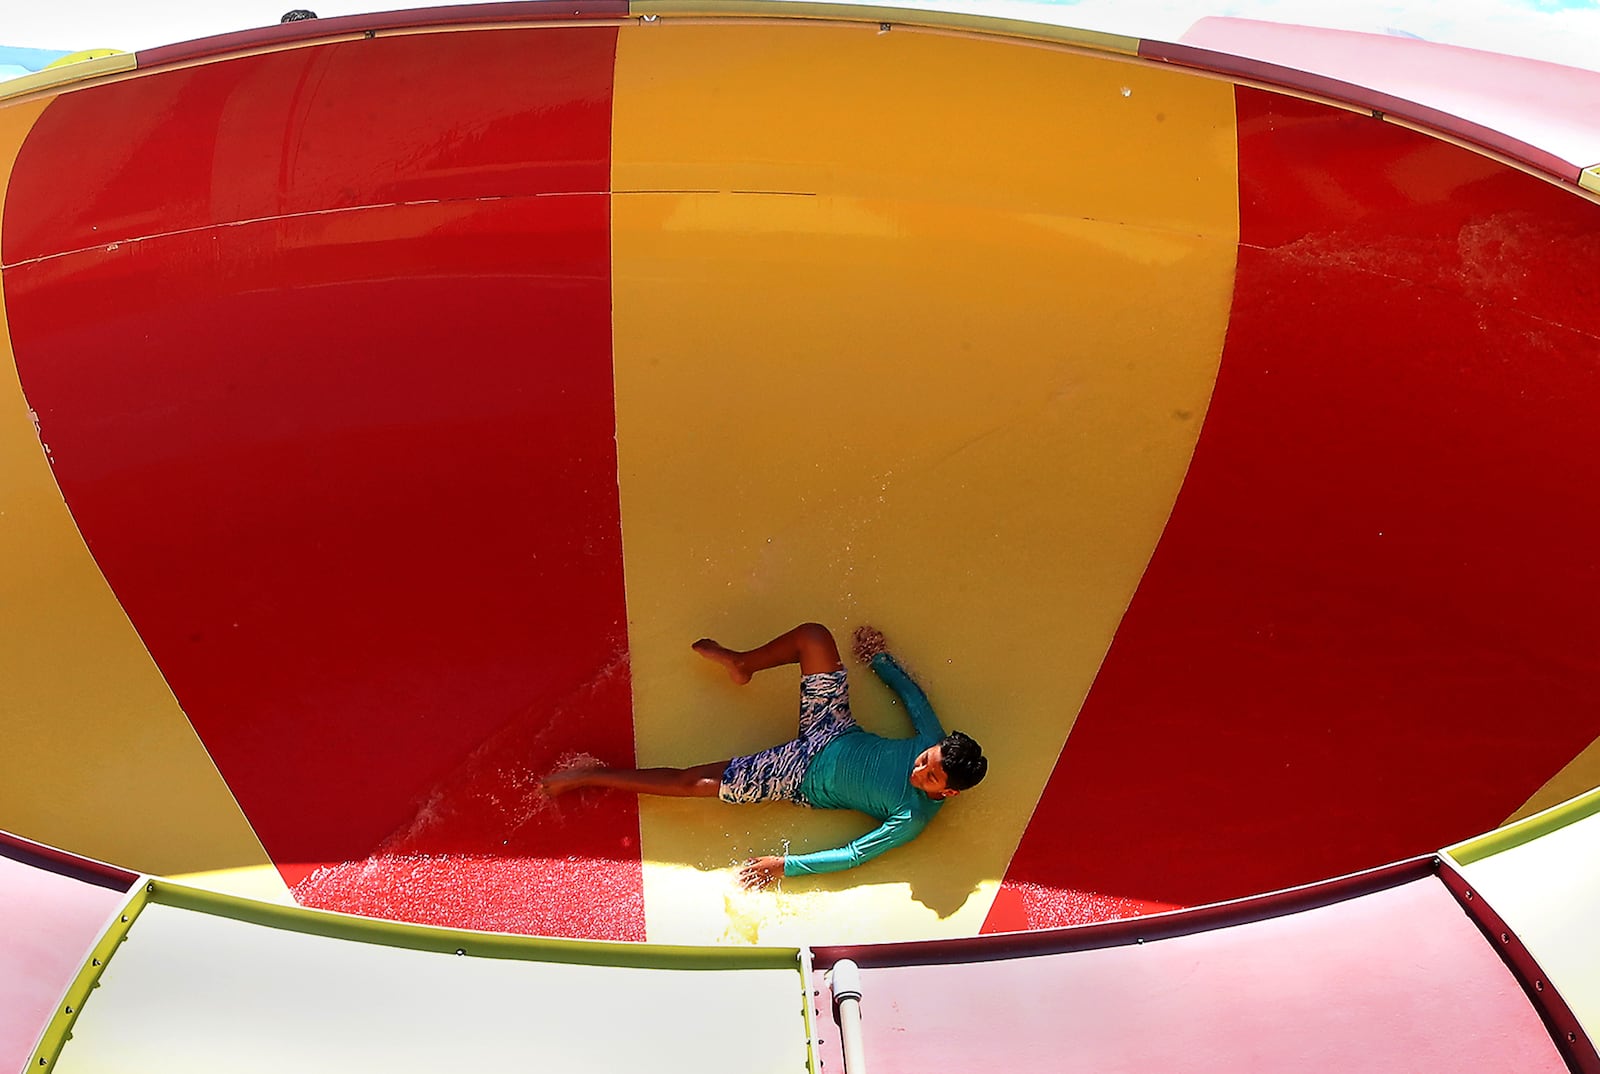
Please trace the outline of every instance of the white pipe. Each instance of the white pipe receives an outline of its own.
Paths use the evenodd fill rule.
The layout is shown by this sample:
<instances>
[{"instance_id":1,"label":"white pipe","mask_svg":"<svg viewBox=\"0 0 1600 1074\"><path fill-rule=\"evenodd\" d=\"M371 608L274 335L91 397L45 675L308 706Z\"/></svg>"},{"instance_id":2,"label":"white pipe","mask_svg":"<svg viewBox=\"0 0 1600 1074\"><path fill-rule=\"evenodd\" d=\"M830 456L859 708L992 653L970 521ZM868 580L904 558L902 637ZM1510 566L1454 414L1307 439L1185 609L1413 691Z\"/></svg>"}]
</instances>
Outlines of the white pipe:
<instances>
[{"instance_id":1,"label":"white pipe","mask_svg":"<svg viewBox=\"0 0 1600 1074\"><path fill-rule=\"evenodd\" d=\"M867 1069L862 1035L860 1003L862 995L859 968L852 960L842 959L833 965L830 983L839 1026L846 1074L866 1074Z\"/></svg>"}]
</instances>

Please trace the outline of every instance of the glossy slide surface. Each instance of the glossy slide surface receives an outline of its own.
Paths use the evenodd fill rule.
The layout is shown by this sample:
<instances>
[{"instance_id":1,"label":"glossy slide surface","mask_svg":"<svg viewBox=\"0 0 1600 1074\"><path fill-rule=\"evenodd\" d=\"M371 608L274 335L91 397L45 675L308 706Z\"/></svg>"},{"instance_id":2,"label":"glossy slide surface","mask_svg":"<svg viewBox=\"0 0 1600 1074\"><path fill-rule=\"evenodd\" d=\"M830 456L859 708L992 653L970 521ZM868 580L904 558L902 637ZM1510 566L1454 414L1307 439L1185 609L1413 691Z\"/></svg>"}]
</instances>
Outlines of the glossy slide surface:
<instances>
[{"instance_id":1,"label":"glossy slide surface","mask_svg":"<svg viewBox=\"0 0 1600 1074\"><path fill-rule=\"evenodd\" d=\"M505 933L678 944L858 945L1073 926L1222 902L1431 854L1594 785L1600 584L1590 538L1600 520L1600 311L1593 270L1600 209L1576 184L1362 111L1190 71L1199 49L1082 39L1000 23L767 7L786 19L712 18L683 4L578 3L356 17L140 54L95 78L0 97L0 564L0 672L14 776L0 783L0 829L189 883L396 921ZM748 855L834 846L869 826L853 815L584 793L550 803L537 781L566 764L690 765L757 749L793 734L796 674L780 669L741 689L687 647L701 635L752 646L803 620L882 626L945 720L984 742L993 772L914 843L859 870L746 893L733 870ZM854 712L873 731L904 734L904 716L868 673L856 673Z\"/></svg>"},{"instance_id":2,"label":"glossy slide surface","mask_svg":"<svg viewBox=\"0 0 1600 1074\"><path fill-rule=\"evenodd\" d=\"M1596 739L1597 725L1582 695L1600 668L1588 639L1600 624L1586 595L1595 578L1586 532L1600 506L1586 475L1600 435L1578 412L1598 385L1593 277L1572 260L1595 230L1595 207L1569 193L1443 143L1368 118L1240 88L1241 247L1229 333L1210 410L1186 483L1011 870L1018 898L990 918L1003 928L1060 921L1059 891L1079 887L1152 905L1193 905L1355 870L1445 845L1458 827L1488 829L1507 818Z\"/></svg>"}]
</instances>

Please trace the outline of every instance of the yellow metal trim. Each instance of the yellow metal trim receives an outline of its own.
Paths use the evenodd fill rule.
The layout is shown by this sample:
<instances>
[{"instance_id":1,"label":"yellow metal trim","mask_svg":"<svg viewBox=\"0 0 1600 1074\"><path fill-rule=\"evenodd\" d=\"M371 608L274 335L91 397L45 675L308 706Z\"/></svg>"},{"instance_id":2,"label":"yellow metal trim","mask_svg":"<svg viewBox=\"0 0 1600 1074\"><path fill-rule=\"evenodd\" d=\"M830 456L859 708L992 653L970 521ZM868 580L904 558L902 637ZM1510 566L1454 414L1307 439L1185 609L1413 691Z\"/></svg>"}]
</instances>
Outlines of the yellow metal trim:
<instances>
[{"instance_id":1,"label":"yellow metal trim","mask_svg":"<svg viewBox=\"0 0 1600 1074\"><path fill-rule=\"evenodd\" d=\"M109 48L79 50L46 64L42 70L53 69L89 60L125 54L125 50Z\"/></svg>"},{"instance_id":2,"label":"yellow metal trim","mask_svg":"<svg viewBox=\"0 0 1600 1074\"><path fill-rule=\"evenodd\" d=\"M0 83L0 101L20 97L43 90L56 89L75 83L110 75L122 74L135 70L137 66L136 54L120 53L114 55L82 60L77 62L47 69Z\"/></svg>"},{"instance_id":3,"label":"yellow metal trim","mask_svg":"<svg viewBox=\"0 0 1600 1074\"><path fill-rule=\"evenodd\" d=\"M803 0L729 0L713 4L705 0L635 0L629 7L634 16L713 19L741 18L817 19L845 22L868 22L888 25L976 32L1079 46L1137 57L1140 38L1042 23L955 12L849 4L814 3Z\"/></svg>"},{"instance_id":4,"label":"yellow metal trim","mask_svg":"<svg viewBox=\"0 0 1600 1074\"><path fill-rule=\"evenodd\" d=\"M816 994L820 992L820 985L813 982L817 981L812 951L809 947L799 948L799 965L802 989L802 1008L806 1041L807 1067L808 1074L819 1074L818 1035L814 1012Z\"/></svg>"},{"instance_id":5,"label":"yellow metal trim","mask_svg":"<svg viewBox=\"0 0 1600 1074\"><path fill-rule=\"evenodd\" d=\"M329 938L429 952L515 960L648 969L713 970L786 969L800 973L800 950L796 947L713 948L545 938L477 932L381 920L261 902L155 879L146 885L151 902L268 927Z\"/></svg>"},{"instance_id":6,"label":"yellow metal trim","mask_svg":"<svg viewBox=\"0 0 1600 1074\"><path fill-rule=\"evenodd\" d=\"M154 883L142 880L132 890L111 924L104 932L75 978L42 1034L36 1047L30 1070L47 1071L53 1069L83 1006L98 983L108 963L127 936L134 922L150 899Z\"/></svg>"},{"instance_id":7,"label":"yellow metal trim","mask_svg":"<svg viewBox=\"0 0 1600 1074\"><path fill-rule=\"evenodd\" d=\"M1600 813L1600 787L1570 801L1484 835L1455 845L1443 851L1457 864L1465 866L1526 844L1552 832Z\"/></svg>"},{"instance_id":8,"label":"yellow metal trim","mask_svg":"<svg viewBox=\"0 0 1600 1074\"><path fill-rule=\"evenodd\" d=\"M1586 168L1581 172L1579 182L1580 187L1591 192L1600 193L1600 164Z\"/></svg>"}]
</instances>

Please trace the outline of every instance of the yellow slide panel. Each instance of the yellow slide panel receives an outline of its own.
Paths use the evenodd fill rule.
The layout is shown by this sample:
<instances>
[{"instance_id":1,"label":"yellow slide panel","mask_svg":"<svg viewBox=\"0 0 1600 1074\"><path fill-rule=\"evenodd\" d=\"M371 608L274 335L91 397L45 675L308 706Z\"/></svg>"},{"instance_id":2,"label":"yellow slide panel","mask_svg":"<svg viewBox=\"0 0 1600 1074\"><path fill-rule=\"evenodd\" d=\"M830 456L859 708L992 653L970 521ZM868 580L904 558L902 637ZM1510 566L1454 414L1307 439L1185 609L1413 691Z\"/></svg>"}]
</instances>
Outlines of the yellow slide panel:
<instances>
[{"instance_id":1,"label":"yellow slide panel","mask_svg":"<svg viewBox=\"0 0 1600 1074\"><path fill-rule=\"evenodd\" d=\"M974 734L992 758L989 782L951 804L917 842L852 872L786 882L780 895L740 891L731 868L748 855L836 846L872 826L858 814L647 798L641 816L648 938L673 943L895 940L976 932L1167 519L1189 462L1213 385L1229 308L1238 227L1232 86L1054 46L868 24L676 23L667 17L619 31L613 153L614 328L621 499L639 764L650 766L712 762L793 737L798 673L773 670L742 689L688 649L703 634L746 648L809 618L829 623L842 640L861 622L877 624L928 690L946 726ZM910 726L869 671L852 674L856 718L880 734L905 735Z\"/></svg>"},{"instance_id":2,"label":"yellow slide panel","mask_svg":"<svg viewBox=\"0 0 1600 1074\"><path fill-rule=\"evenodd\" d=\"M1600 739L1596 739L1544 785L1521 807L1504 822L1510 824L1559 805L1592 789L1600 788Z\"/></svg>"},{"instance_id":3,"label":"yellow slide panel","mask_svg":"<svg viewBox=\"0 0 1600 1074\"><path fill-rule=\"evenodd\" d=\"M0 709L4 714L6 777L0 784L0 828L139 870L177 875L227 871L199 881L261 897L284 896L286 891L256 837L85 546L56 485L21 388L5 319L4 294L0 285L0 558L8 567L0 577L0 601L8 611L0 620ZM0 106L0 208L19 149L48 100Z\"/></svg>"}]
</instances>

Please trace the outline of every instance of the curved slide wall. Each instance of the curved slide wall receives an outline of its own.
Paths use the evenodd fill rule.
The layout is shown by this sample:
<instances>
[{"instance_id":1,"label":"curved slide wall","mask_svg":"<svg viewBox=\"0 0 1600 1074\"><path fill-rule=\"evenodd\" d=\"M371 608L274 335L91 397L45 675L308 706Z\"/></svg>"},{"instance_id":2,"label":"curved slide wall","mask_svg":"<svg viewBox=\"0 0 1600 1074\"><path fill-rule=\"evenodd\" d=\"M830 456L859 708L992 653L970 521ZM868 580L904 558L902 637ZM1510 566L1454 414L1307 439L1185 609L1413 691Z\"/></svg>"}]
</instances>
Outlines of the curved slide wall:
<instances>
[{"instance_id":1,"label":"curved slide wall","mask_svg":"<svg viewBox=\"0 0 1600 1074\"><path fill-rule=\"evenodd\" d=\"M852 25L685 24L400 35L263 53L61 94L27 127L8 188L3 241L11 344L53 475L100 570L278 871L303 902L418 920L529 932L663 940L774 939L821 919L857 921L858 936L976 932L1182 483L1226 329L1236 241L1232 90L1172 73L1010 43ZM981 735L1008 775L894 865L791 891L781 903L731 893L727 865L754 850L821 845L847 835L855 819L711 806L595 799L543 809L533 782L566 756L683 764L749 750L788 733L795 684L776 675L740 693L686 651L701 633L751 640L813 617L845 630L869 617L889 627L954 724ZM957 107L940 84L953 64L990 73ZM856 707L868 724L893 732L899 716L866 684ZM19 827L43 837L66 822L41 792ZM1043 99L1081 102L1003 126L988 117ZM47 725L29 745L52 765L69 753ZM75 146L90 132L122 140L84 162ZM951 167L952 123L982 146ZM1020 662L1050 671L997 682L990 668ZM249 863L197 853L181 874ZM1148 136L1116 138L1133 114ZM1082 167L1084 144L1115 146Z\"/></svg>"},{"instance_id":2,"label":"curved slide wall","mask_svg":"<svg viewBox=\"0 0 1600 1074\"><path fill-rule=\"evenodd\" d=\"M0 800L7 828L155 872L193 876L381 916L518 932L682 941L899 938L1066 924L1246 895L1430 851L1512 815L1593 740L1592 570L1594 330L1585 255L1596 208L1572 193L1464 149L1361 114L1144 63L1110 52L873 23L615 22L622 5L591 5L587 23L481 28L293 43L188 66L142 56L147 75L19 96L0 108L9 168L0 243L13 387L6 409L7 587L16 608L3 651L15 772ZM696 635L755 641L802 618L885 625L952 723L984 739L998 775L911 848L847 877L796 884L777 899L735 891L726 866L753 851L824 845L851 832L850 818L596 798L547 808L532 791L539 774L576 755L689 764L783 737L793 682L735 690L684 650ZM898 715L863 682L857 714L891 733Z\"/></svg>"}]
</instances>

